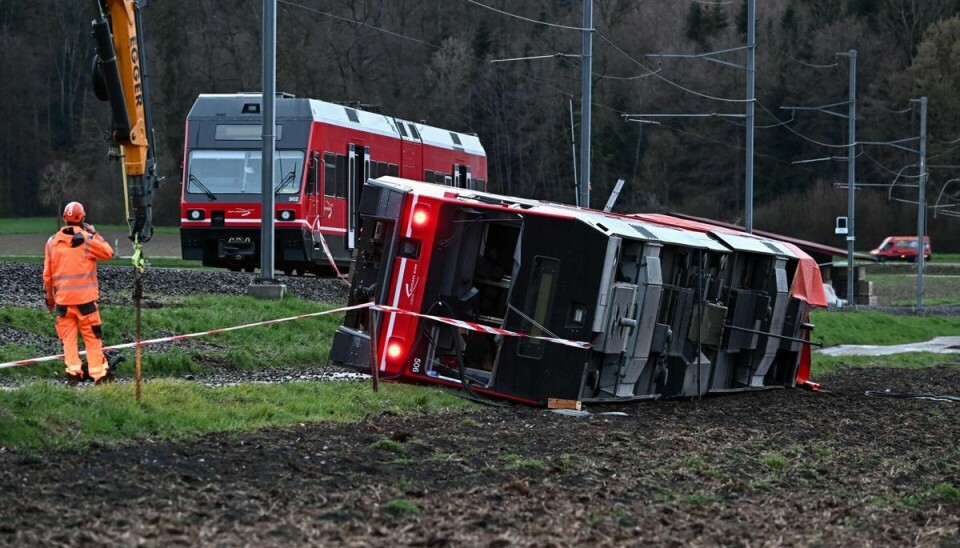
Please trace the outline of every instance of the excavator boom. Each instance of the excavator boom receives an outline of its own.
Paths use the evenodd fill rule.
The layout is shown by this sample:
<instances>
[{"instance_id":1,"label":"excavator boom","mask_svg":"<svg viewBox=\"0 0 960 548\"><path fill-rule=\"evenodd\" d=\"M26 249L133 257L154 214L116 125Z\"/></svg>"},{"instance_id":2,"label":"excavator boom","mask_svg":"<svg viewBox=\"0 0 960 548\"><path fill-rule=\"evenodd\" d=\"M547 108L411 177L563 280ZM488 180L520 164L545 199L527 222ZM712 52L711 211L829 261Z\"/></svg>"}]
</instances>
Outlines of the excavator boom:
<instances>
[{"instance_id":1,"label":"excavator boom","mask_svg":"<svg viewBox=\"0 0 960 548\"><path fill-rule=\"evenodd\" d=\"M140 12L147 0L95 0L97 15L92 24L97 53L94 62L94 89L98 98L110 104L113 122L110 140L122 150L127 198L127 205L131 208L128 220L131 241L147 242L152 235L152 212L153 192L159 185L155 155L151 143L155 140L151 120L149 93L144 58L142 26Z\"/></svg>"}]
</instances>

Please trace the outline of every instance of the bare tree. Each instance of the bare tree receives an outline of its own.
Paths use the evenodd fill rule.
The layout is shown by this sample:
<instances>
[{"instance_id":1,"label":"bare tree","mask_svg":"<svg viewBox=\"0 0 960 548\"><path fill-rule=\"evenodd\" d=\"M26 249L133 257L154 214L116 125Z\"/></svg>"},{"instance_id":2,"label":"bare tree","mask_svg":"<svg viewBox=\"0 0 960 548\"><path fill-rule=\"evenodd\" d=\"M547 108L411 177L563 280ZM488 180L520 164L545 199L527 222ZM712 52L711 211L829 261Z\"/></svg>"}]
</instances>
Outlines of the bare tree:
<instances>
[{"instance_id":1,"label":"bare tree","mask_svg":"<svg viewBox=\"0 0 960 548\"><path fill-rule=\"evenodd\" d=\"M41 203L51 207L57 212L55 219L59 219L59 211L77 191L76 186L81 177L80 170L70 162L65 160L55 160L42 169L40 174L39 197Z\"/></svg>"}]
</instances>

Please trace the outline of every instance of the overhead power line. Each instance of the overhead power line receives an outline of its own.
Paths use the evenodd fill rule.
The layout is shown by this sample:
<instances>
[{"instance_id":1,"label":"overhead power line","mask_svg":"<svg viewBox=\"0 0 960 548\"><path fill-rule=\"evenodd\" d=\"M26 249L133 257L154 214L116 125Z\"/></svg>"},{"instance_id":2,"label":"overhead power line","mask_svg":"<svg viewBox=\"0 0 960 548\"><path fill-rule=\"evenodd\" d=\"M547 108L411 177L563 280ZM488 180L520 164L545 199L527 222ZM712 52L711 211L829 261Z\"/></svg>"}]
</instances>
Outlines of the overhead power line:
<instances>
[{"instance_id":1,"label":"overhead power line","mask_svg":"<svg viewBox=\"0 0 960 548\"><path fill-rule=\"evenodd\" d=\"M307 6L288 0L277 0L279 4L284 4L345 22L350 24L362 26L394 37L413 42L438 50L442 50L442 46L420 39L408 36L367 23L359 21ZM521 78L542 85L566 96L572 96L573 94L549 83L523 74L517 74ZM465 56L472 60L483 63L486 61L471 55Z\"/></svg>"},{"instance_id":2,"label":"overhead power line","mask_svg":"<svg viewBox=\"0 0 960 548\"><path fill-rule=\"evenodd\" d=\"M667 78L660 74L655 72L650 68L627 53L613 42L604 34L599 31L595 31L596 34L622 55L642 68L652 73L657 78L674 87L690 94L707 99L725 102L736 103L744 103L751 102L747 99L735 99L713 96L690 89Z\"/></svg>"},{"instance_id":3,"label":"overhead power line","mask_svg":"<svg viewBox=\"0 0 960 548\"><path fill-rule=\"evenodd\" d=\"M469 3L498 13L507 16L528 22L545 26L570 30L582 31L589 30L594 30L580 27L557 24L525 17L512 13L501 10L474 0L465 0Z\"/></svg>"}]
</instances>

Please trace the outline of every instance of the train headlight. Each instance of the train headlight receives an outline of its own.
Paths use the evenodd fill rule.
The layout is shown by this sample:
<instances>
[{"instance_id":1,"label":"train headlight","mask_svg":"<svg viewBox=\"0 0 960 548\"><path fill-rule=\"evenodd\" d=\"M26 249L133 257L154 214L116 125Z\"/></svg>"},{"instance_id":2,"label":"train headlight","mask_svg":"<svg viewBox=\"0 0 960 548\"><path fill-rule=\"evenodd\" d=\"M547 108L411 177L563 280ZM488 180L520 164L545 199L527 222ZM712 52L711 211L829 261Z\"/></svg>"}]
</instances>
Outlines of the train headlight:
<instances>
[{"instance_id":1,"label":"train headlight","mask_svg":"<svg viewBox=\"0 0 960 548\"><path fill-rule=\"evenodd\" d=\"M283 221L292 221L295 217L295 212L292 210L280 210L277 215L277 219Z\"/></svg>"},{"instance_id":2,"label":"train headlight","mask_svg":"<svg viewBox=\"0 0 960 548\"><path fill-rule=\"evenodd\" d=\"M204 211L199 209L192 209L187 211L187 216L189 220L194 221L204 220Z\"/></svg>"}]
</instances>

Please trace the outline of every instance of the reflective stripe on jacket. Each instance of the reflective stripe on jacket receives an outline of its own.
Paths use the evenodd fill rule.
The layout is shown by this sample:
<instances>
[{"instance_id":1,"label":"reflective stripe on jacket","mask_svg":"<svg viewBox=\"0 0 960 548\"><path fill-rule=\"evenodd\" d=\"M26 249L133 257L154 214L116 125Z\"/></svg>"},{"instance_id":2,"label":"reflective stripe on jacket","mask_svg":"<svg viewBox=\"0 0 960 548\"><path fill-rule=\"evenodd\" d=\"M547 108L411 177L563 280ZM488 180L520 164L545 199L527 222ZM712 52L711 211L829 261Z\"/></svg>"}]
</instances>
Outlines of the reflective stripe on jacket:
<instances>
[{"instance_id":1,"label":"reflective stripe on jacket","mask_svg":"<svg viewBox=\"0 0 960 548\"><path fill-rule=\"evenodd\" d=\"M45 247L45 255L43 276L44 290L47 299L53 299L57 305L77 305L97 301L99 296L96 262L112 258L113 249L100 234L90 234L75 226L67 226L49 238Z\"/></svg>"}]
</instances>

